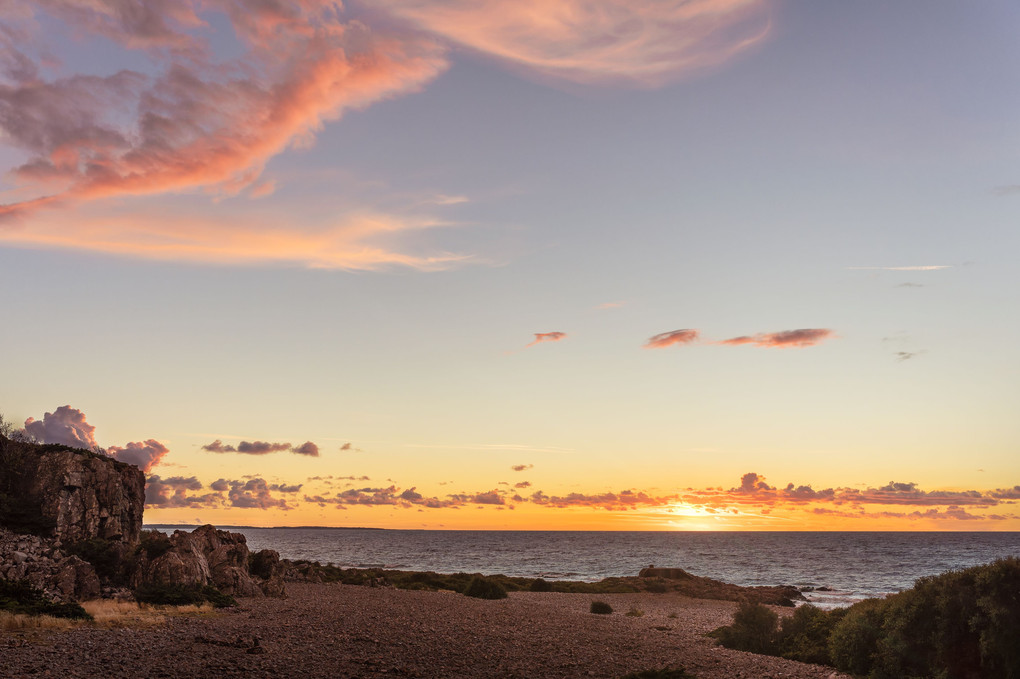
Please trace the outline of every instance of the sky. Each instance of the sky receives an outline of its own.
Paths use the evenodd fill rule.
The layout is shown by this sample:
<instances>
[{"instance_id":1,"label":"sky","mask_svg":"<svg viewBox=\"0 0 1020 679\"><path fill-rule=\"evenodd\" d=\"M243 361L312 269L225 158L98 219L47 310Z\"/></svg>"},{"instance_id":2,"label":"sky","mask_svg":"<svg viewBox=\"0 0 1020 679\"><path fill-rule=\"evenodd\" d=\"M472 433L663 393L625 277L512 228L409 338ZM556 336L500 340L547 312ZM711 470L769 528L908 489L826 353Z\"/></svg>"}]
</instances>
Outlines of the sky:
<instances>
[{"instance_id":1,"label":"sky","mask_svg":"<svg viewBox=\"0 0 1020 679\"><path fill-rule=\"evenodd\" d=\"M146 522L455 529L740 530L1020 530L1020 266L1019 6L1014 2L734 0L9 0L0 5L0 349L0 414L37 440L100 449L147 471Z\"/></svg>"}]
</instances>

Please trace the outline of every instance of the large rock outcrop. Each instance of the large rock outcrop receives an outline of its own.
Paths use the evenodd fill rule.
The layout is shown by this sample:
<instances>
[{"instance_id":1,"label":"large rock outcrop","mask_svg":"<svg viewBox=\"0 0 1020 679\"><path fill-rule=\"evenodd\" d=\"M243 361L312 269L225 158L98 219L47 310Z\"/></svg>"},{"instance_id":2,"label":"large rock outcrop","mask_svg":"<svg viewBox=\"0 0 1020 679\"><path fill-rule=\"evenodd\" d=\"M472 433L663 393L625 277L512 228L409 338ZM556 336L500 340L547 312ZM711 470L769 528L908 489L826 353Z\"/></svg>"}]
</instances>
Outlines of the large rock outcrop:
<instances>
[{"instance_id":1,"label":"large rock outcrop","mask_svg":"<svg viewBox=\"0 0 1020 679\"><path fill-rule=\"evenodd\" d=\"M145 478L143 472L136 467L98 453L56 445L39 445L12 441L0 436L0 499L11 518L7 526L18 532L48 533L59 542L72 543L96 538L122 543L126 546L137 544L142 526Z\"/></svg>"},{"instance_id":2,"label":"large rock outcrop","mask_svg":"<svg viewBox=\"0 0 1020 679\"><path fill-rule=\"evenodd\" d=\"M143 553L132 577L132 583L135 587L150 585L212 585L224 593L243 597L284 596L281 564L277 553L267 550L260 552L252 559L258 577L249 570L249 551L244 534L221 531L210 525L204 525L189 533L178 529L169 538L171 545L169 550L151 559Z\"/></svg>"}]
</instances>

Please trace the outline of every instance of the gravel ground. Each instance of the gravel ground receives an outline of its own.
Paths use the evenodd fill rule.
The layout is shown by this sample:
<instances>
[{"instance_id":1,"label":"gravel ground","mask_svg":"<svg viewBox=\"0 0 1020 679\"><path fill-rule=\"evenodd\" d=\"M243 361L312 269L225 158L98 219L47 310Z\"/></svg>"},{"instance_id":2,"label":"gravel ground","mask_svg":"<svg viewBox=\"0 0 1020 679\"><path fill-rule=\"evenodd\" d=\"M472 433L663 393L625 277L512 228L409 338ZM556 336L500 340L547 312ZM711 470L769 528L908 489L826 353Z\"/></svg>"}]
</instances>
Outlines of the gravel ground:
<instances>
[{"instance_id":1,"label":"gravel ground","mask_svg":"<svg viewBox=\"0 0 1020 679\"><path fill-rule=\"evenodd\" d=\"M289 583L289 599L243 599L240 606L211 618L172 618L166 625L145 629L100 629L85 627L67 631L0 632L0 676L7 677L291 677L336 679L346 677L494 677L505 678L618 677L637 670L682 666L700 679L844 678L829 668L723 649L702 634L731 620L734 603L692 599L670 594L612 594L512 593L508 599L487 602L452 593ZM587 611L592 600L604 600L614 607L613 615L593 615ZM634 606L644 612L641 617L624 615Z\"/></svg>"}]
</instances>

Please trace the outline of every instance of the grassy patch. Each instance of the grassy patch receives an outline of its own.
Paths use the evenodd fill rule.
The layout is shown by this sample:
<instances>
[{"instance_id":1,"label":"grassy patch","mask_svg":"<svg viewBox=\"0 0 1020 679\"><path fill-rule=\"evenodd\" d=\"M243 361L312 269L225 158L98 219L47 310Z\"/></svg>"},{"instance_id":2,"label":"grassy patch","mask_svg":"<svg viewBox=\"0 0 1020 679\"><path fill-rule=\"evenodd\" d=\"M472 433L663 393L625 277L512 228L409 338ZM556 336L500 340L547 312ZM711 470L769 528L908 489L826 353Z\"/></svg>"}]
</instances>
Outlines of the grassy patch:
<instances>
[{"instance_id":1,"label":"grassy patch","mask_svg":"<svg viewBox=\"0 0 1020 679\"><path fill-rule=\"evenodd\" d=\"M645 612L635 606L632 606L625 614L626 616L633 617L642 617Z\"/></svg>"}]
</instances>

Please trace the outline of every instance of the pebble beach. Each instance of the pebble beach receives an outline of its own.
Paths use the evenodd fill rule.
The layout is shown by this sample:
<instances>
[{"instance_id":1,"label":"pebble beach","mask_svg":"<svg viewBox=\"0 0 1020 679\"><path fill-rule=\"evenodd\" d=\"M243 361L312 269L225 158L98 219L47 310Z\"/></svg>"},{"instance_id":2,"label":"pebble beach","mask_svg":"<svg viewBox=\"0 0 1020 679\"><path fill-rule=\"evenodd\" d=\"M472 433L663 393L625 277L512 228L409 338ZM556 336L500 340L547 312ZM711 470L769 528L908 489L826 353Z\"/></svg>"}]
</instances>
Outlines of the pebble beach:
<instances>
[{"instance_id":1,"label":"pebble beach","mask_svg":"<svg viewBox=\"0 0 1020 679\"><path fill-rule=\"evenodd\" d=\"M205 617L174 617L158 627L109 629L84 626L68 630L28 630L0 633L0 676L72 678L294 677L319 678L362 677L553 678L586 677L620 678L630 672L681 666L699 679L848 679L830 668L724 649L703 634L731 621L736 603L694 599L674 594L580 594L512 592L506 600L480 600L449 592L415 591L333 584L288 583L288 599L242 598L238 606ZM592 600L607 601L615 611L608 616L589 613ZM792 609L775 608L782 615Z\"/></svg>"}]
</instances>

